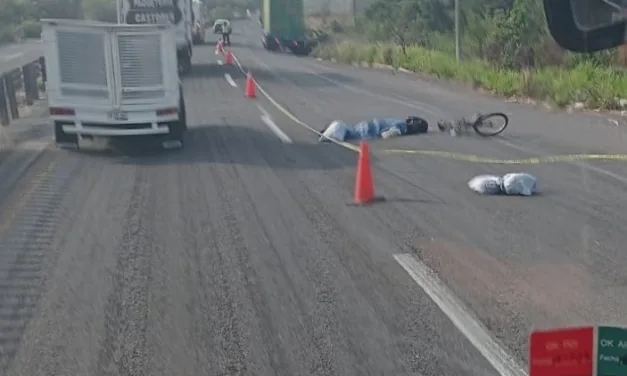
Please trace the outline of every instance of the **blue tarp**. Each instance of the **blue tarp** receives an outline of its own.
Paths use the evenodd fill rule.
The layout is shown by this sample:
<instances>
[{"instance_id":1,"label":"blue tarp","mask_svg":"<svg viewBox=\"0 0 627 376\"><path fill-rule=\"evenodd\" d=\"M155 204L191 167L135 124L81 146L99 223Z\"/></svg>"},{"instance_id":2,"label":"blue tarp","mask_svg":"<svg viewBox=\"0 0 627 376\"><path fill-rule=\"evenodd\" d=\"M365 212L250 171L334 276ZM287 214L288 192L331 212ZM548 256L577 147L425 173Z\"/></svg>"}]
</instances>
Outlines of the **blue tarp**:
<instances>
[{"instance_id":1,"label":"blue tarp","mask_svg":"<svg viewBox=\"0 0 627 376\"><path fill-rule=\"evenodd\" d=\"M407 133L407 127L405 121L401 119L393 118L384 118L380 119L376 118L371 120L363 121L353 125L349 125L339 121L332 122L325 130L322 137L320 139L321 141L328 137L338 141L345 141L371 139L381 137L382 133L396 127L402 136Z\"/></svg>"}]
</instances>

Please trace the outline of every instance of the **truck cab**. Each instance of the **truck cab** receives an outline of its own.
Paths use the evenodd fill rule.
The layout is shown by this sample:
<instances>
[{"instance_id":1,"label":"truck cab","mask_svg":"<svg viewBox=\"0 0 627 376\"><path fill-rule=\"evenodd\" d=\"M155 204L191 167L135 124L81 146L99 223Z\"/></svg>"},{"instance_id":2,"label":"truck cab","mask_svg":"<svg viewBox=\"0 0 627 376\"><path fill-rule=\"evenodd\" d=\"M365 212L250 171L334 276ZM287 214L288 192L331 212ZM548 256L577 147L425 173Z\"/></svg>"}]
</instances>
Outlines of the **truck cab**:
<instances>
[{"instance_id":1,"label":"truck cab","mask_svg":"<svg viewBox=\"0 0 627 376\"><path fill-rule=\"evenodd\" d=\"M179 77L176 57L172 52L176 46L175 31L168 25L126 25L77 20L43 19L42 23L44 55L46 63L47 84L50 119L53 123L57 145L62 148L78 148L78 138L140 136L156 136L162 140L164 147L181 146L186 128L185 103Z\"/></svg>"}]
</instances>

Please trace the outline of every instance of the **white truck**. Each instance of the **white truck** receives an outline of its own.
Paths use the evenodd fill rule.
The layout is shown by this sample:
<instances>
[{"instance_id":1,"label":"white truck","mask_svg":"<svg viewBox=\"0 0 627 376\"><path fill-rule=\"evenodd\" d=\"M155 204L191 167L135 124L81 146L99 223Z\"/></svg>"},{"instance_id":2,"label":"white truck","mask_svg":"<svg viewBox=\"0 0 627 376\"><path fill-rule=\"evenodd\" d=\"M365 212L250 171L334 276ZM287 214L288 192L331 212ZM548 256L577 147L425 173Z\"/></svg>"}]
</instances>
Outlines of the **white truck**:
<instances>
[{"instance_id":1,"label":"white truck","mask_svg":"<svg viewBox=\"0 0 627 376\"><path fill-rule=\"evenodd\" d=\"M205 40L205 34L206 24L204 19L202 3L200 0L192 0L192 5L193 23L193 29L192 40L193 44L204 44Z\"/></svg>"},{"instance_id":2,"label":"white truck","mask_svg":"<svg viewBox=\"0 0 627 376\"><path fill-rule=\"evenodd\" d=\"M62 148L78 148L80 138L135 136L157 136L165 148L179 148L183 146L183 137L187 129L185 103L176 58L172 52L176 45L174 29L167 25L124 25L91 21L60 19L42 19L42 40L46 65L48 102L50 118L54 125L56 144Z\"/></svg>"},{"instance_id":3,"label":"white truck","mask_svg":"<svg viewBox=\"0 0 627 376\"><path fill-rule=\"evenodd\" d=\"M193 28L194 26L192 6L192 0L117 0L118 16L118 23L127 24L172 24L176 31L176 48L180 71L185 74L190 72L192 67L191 59L193 52Z\"/></svg>"}]
</instances>

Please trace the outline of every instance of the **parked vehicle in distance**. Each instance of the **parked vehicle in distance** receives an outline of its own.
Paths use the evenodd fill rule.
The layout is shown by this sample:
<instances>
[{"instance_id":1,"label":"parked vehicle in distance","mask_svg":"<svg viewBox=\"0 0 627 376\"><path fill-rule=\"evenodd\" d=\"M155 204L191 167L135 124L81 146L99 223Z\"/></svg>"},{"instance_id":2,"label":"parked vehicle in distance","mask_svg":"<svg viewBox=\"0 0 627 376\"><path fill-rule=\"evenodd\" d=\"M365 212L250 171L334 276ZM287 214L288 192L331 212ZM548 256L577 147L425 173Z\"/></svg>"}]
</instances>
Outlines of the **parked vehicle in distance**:
<instances>
[{"instance_id":1,"label":"parked vehicle in distance","mask_svg":"<svg viewBox=\"0 0 627 376\"><path fill-rule=\"evenodd\" d=\"M307 31L305 20L303 5L303 0L283 0L280 3L274 0L263 0L263 6L261 9L260 22L263 28L262 43L263 47L270 51L274 51L287 49L296 55L307 55L312 51L312 46L307 39Z\"/></svg>"},{"instance_id":2,"label":"parked vehicle in distance","mask_svg":"<svg viewBox=\"0 0 627 376\"><path fill-rule=\"evenodd\" d=\"M44 57L46 62L47 88L50 118L54 126L55 141L60 148L79 148L79 138L141 136L154 136L160 139L164 148L183 147L183 135L187 129L185 103L178 71L176 56L172 52L176 46L176 31L169 25L128 25L64 19L42 19Z\"/></svg>"}]
</instances>

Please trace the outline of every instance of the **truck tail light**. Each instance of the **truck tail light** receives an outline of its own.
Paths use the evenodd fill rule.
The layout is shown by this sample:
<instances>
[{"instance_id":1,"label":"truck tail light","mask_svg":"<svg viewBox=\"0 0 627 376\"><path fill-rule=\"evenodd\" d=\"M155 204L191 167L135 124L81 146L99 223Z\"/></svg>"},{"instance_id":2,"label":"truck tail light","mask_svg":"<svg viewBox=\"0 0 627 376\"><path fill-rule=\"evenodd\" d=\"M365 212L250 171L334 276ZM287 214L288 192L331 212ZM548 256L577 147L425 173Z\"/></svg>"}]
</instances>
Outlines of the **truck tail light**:
<instances>
[{"instance_id":1,"label":"truck tail light","mask_svg":"<svg viewBox=\"0 0 627 376\"><path fill-rule=\"evenodd\" d=\"M174 108L168 108L160 109L156 111L157 116L168 116L173 115L178 113L178 108L172 107Z\"/></svg>"},{"instance_id":2,"label":"truck tail light","mask_svg":"<svg viewBox=\"0 0 627 376\"><path fill-rule=\"evenodd\" d=\"M55 107L50 107L49 110L49 114L55 116L53 115L60 116L74 116L75 114L75 110L71 108Z\"/></svg>"}]
</instances>

